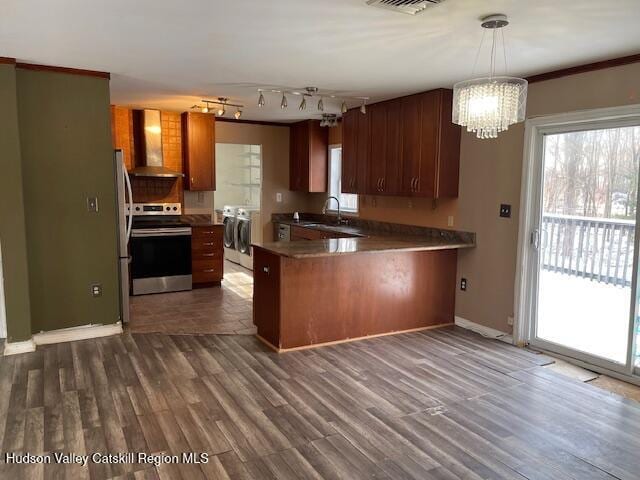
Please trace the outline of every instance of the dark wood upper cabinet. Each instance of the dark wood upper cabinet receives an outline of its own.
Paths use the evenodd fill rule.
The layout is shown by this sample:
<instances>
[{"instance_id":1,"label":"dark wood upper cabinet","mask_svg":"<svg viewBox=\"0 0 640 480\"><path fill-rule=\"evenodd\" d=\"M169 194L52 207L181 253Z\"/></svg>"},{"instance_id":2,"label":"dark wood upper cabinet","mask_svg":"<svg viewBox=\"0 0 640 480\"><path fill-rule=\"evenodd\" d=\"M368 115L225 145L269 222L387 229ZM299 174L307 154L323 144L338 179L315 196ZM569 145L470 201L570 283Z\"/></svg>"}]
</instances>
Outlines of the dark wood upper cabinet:
<instances>
[{"instance_id":1,"label":"dark wood upper cabinet","mask_svg":"<svg viewBox=\"0 0 640 480\"><path fill-rule=\"evenodd\" d=\"M458 193L458 180L460 137L460 127L451 122L452 94L450 90L441 89L425 93L420 95L421 109L420 147L420 158L417 176L412 195L431 198L448 197L456 197Z\"/></svg>"},{"instance_id":2,"label":"dark wood upper cabinet","mask_svg":"<svg viewBox=\"0 0 640 480\"><path fill-rule=\"evenodd\" d=\"M320 126L320 122L316 120L306 120L292 124L290 131L290 190L306 192L327 192L328 147L328 129Z\"/></svg>"},{"instance_id":3,"label":"dark wood upper cabinet","mask_svg":"<svg viewBox=\"0 0 640 480\"><path fill-rule=\"evenodd\" d=\"M357 109L352 109L343 114L343 140L342 163L342 187L341 191L344 193L366 193L369 189L369 159L371 150L370 141L370 118L368 114L363 114Z\"/></svg>"},{"instance_id":4,"label":"dark wood upper cabinet","mask_svg":"<svg viewBox=\"0 0 640 480\"><path fill-rule=\"evenodd\" d=\"M452 94L450 90L441 89L369 105L367 115L362 115L358 109L349 110L343 117L343 192L379 195L420 196L429 198L454 197L458 195L459 152L460 146L460 127L451 122Z\"/></svg>"},{"instance_id":5,"label":"dark wood upper cabinet","mask_svg":"<svg viewBox=\"0 0 640 480\"><path fill-rule=\"evenodd\" d=\"M402 138L401 105L396 101L388 101L371 105L367 114L370 118L370 150L368 166L369 184L367 193L378 195L398 195L402 189Z\"/></svg>"},{"instance_id":6,"label":"dark wood upper cabinet","mask_svg":"<svg viewBox=\"0 0 640 480\"><path fill-rule=\"evenodd\" d=\"M420 95L413 95L400 99L402 123L401 144L402 172L402 178L401 193L408 195L415 194L420 173L421 151L422 104Z\"/></svg>"},{"instance_id":7,"label":"dark wood upper cabinet","mask_svg":"<svg viewBox=\"0 0 640 480\"><path fill-rule=\"evenodd\" d=\"M368 186L366 192L373 194L382 194L384 191L384 184L387 172L387 125L388 103L382 102L371 106L367 114L370 118L370 150L369 163L370 161Z\"/></svg>"},{"instance_id":8,"label":"dark wood upper cabinet","mask_svg":"<svg viewBox=\"0 0 640 480\"><path fill-rule=\"evenodd\" d=\"M215 191L215 119L213 115L195 112L184 112L182 116L183 148L183 156L185 177L185 189L193 191Z\"/></svg>"}]
</instances>

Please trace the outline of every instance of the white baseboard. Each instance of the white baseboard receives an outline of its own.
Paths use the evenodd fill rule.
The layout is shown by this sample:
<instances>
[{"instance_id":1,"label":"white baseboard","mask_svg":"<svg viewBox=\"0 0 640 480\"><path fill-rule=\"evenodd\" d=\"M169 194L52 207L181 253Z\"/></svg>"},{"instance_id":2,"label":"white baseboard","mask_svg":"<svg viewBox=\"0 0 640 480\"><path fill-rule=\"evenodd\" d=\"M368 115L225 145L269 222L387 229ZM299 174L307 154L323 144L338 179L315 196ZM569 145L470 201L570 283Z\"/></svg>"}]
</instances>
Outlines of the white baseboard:
<instances>
[{"instance_id":1,"label":"white baseboard","mask_svg":"<svg viewBox=\"0 0 640 480\"><path fill-rule=\"evenodd\" d=\"M476 332L485 337L497 339L501 339L508 340L503 337L511 337L508 333L497 330L468 320L461 317L455 316L455 325L459 326L466 329Z\"/></svg>"},{"instance_id":2,"label":"white baseboard","mask_svg":"<svg viewBox=\"0 0 640 480\"><path fill-rule=\"evenodd\" d=\"M121 322L114 323L116 324L102 325L87 325L38 333L33 335L33 342L37 345L42 345L88 339L101 337L120 334L123 332Z\"/></svg>"},{"instance_id":3,"label":"white baseboard","mask_svg":"<svg viewBox=\"0 0 640 480\"><path fill-rule=\"evenodd\" d=\"M5 343L3 355L6 356L18 354L32 352L36 350L36 346L32 338L27 340L16 342L7 342Z\"/></svg>"}]
</instances>

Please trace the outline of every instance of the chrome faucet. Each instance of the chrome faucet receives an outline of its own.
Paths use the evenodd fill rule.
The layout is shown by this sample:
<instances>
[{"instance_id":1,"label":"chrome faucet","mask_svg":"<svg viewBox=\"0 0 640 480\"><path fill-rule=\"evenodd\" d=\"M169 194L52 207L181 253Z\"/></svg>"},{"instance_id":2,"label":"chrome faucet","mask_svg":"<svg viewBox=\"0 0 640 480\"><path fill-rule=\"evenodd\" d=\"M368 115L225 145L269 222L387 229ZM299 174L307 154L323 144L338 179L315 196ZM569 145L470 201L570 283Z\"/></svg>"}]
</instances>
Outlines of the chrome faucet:
<instances>
[{"instance_id":1,"label":"chrome faucet","mask_svg":"<svg viewBox=\"0 0 640 480\"><path fill-rule=\"evenodd\" d=\"M338 207L337 210L337 221L339 225L342 222L341 217L340 206L340 202L338 198L334 196L329 196L325 202L321 212L325 215L326 215L327 211L327 206L331 200L333 198L336 202Z\"/></svg>"}]
</instances>

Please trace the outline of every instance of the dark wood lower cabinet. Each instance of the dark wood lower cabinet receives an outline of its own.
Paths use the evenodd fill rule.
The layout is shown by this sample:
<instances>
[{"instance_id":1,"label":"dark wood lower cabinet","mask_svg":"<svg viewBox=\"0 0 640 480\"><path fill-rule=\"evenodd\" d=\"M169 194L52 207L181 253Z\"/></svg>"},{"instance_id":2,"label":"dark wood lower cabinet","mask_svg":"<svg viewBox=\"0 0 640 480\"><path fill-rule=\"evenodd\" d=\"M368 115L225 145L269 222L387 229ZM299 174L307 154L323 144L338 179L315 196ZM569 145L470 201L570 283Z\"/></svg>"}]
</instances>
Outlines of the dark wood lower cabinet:
<instances>
[{"instance_id":1,"label":"dark wood lower cabinet","mask_svg":"<svg viewBox=\"0 0 640 480\"><path fill-rule=\"evenodd\" d=\"M206 226L196 226L192 227L192 279L194 288L204 287L219 284L223 278L224 253L223 244L223 226L217 224Z\"/></svg>"},{"instance_id":2,"label":"dark wood lower cabinet","mask_svg":"<svg viewBox=\"0 0 640 480\"><path fill-rule=\"evenodd\" d=\"M284 350L375 335L411 330L452 323L454 316L457 250L349 254L297 259L280 256L258 247L254 247L254 303L253 318L260 337L277 349Z\"/></svg>"}]
</instances>

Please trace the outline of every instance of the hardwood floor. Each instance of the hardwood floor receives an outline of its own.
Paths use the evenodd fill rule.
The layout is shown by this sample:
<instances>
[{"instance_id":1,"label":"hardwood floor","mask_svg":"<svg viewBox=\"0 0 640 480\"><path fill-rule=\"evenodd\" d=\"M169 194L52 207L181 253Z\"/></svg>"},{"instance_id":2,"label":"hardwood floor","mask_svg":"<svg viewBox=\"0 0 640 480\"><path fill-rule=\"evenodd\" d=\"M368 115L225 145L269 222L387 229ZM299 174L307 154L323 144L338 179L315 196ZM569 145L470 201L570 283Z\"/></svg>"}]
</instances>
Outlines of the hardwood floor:
<instances>
[{"instance_id":1,"label":"hardwood floor","mask_svg":"<svg viewBox=\"0 0 640 480\"><path fill-rule=\"evenodd\" d=\"M0 444L4 453L97 452L206 452L212 455L207 464L163 464L158 467L136 463L72 465L0 465L0 478L109 478L366 479L637 479L640 465L640 404L551 372L541 366L551 359L452 327L277 355L251 336L134 334L39 347L37 352L0 358Z\"/></svg>"},{"instance_id":2,"label":"hardwood floor","mask_svg":"<svg viewBox=\"0 0 640 480\"><path fill-rule=\"evenodd\" d=\"M256 334L256 329L253 324L252 313L253 278L252 271L228 261L224 261L224 277L221 286L196 289L190 291L136 296L130 297L131 305L130 321L128 327L131 333L203 334Z\"/></svg>"}]
</instances>

